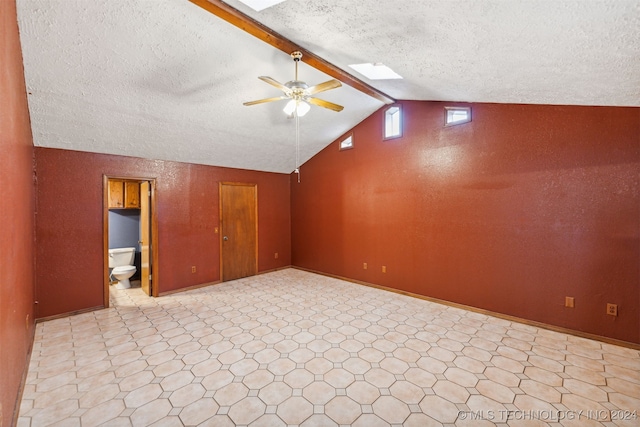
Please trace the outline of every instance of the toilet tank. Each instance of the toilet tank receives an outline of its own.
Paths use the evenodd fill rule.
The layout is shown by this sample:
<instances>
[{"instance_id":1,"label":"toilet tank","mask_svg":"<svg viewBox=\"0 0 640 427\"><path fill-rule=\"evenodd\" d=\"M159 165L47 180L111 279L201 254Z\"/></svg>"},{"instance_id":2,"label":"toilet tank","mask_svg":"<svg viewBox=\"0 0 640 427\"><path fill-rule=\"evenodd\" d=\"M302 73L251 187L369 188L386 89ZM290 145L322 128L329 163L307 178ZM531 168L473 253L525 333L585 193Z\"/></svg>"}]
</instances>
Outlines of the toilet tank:
<instances>
[{"instance_id":1,"label":"toilet tank","mask_svg":"<svg viewBox=\"0 0 640 427\"><path fill-rule=\"evenodd\" d=\"M109 268L121 266L133 265L134 261L135 252L135 248L130 247L128 248L117 248L109 249Z\"/></svg>"}]
</instances>

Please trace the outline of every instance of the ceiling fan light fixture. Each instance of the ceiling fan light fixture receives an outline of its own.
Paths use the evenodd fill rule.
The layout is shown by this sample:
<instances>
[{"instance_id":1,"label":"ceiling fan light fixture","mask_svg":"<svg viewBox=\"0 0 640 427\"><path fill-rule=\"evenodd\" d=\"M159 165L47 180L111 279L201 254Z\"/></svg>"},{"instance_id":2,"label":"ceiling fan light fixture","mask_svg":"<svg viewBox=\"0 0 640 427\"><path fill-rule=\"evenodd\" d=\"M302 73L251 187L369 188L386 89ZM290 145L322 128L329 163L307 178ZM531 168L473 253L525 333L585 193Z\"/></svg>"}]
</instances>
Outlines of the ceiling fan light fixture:
<instances>
[{"instance_id":1,"label":"ceiling fan light fixture","mask_svg":"<svg viewBox=\"0 0 640 427\"><path fill-rule=\"evenodd\" d=\"M292 115L296 107L296 101L292 99L288 102L287 103L283 109L283 112L287 115Z\"/></svg>"},{"instance_id":2,"label":"ceiling fan light fixture","mask_svg":"<svg viewBox=\"0 0 640 427\"><path fill-rule=\"evenodd\" d=\"M276 101L286 99L290 100L283 110L290 118L295 110L297 117L303 117L310 109L310 104L314 105L338 112L342 111L344 107L334 103L314 97L313 95L343 86L340 81L333 79L310 87L307 83L298 79L298 64L302 57L301 51L293 51L290 56L293 58L295 66L295 79L283 84L268 76L258 76L259 79L279 89L284 93L281 96L262 99L254 101L244 102L243 105L248 106Z\"/></svg>"},{"instance_id":3,"label":"ceiling fan light fixture","mask_svg":"<svg viewBox=\"0 0 640 427\"><path fill-rule=\"evenodd\" d=\"M310 109L310 105L304 101L300 101L292 99L284 106L283 112L289 116L293 114L295 110L298 117L304 116Z\"/></svg>"},{"instance_id":4,"label":"ceiling fan light fixture","mask_svg":"<svg viewBox=\"0 0 640 427\"><path fill-rule=\"evenodd\" d=\"M297 110L297 114L300 118L308 113L310 109L310 105L307 103L303 101L299 101L301 102L298 102Z\"/></svg>"}]
</instances>

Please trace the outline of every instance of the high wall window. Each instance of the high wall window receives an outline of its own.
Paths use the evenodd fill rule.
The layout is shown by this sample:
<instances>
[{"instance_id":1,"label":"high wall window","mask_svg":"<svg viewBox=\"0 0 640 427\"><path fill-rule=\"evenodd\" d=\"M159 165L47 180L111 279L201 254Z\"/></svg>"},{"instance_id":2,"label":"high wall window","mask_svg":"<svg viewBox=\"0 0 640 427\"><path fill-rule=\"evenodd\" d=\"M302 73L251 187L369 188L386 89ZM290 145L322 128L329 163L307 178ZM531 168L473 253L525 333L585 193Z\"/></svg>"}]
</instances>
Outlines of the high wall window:
<instances>
[{"instance_id":1,"label":"high wall window","mask_svg":"<svg viewBox=\"0 0 640 427\"><path fill-rule=\"evenodd\" d=\"M340 141L340 150L344 150L353 148L353 135L352 133L347 136L347 137Z\"/></svg>"},{"instance_id":2,"label":"high wall window","mask_svg":"<svg viewBox=\"0 0 640 427\"><path fill-rule=\"evenodd\" d=\"M445 107L445 126L449 126L461 124L471 122L471 107Z\"/></svg>"},{"instance_id":3,"label":"high wall window","mask_svg":"<svg viewBox=\"0 0 640 427\"><path fill-rule=\"evenodd\" d=\"M402 136L402 111L400 106L393 106L385 110L384 125L384 139L388 139L395 138Z\"/></svg>"}]
</instances>

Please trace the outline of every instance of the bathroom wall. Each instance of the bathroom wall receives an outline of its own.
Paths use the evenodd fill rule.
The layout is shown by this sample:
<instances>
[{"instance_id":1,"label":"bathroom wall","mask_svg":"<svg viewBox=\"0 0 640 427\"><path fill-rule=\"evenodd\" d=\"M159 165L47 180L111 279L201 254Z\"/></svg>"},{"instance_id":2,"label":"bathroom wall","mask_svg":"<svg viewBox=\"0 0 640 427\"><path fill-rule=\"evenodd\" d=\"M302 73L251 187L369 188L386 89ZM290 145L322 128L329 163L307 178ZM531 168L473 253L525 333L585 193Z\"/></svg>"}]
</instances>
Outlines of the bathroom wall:
<instances>
[{"instance_id":1,"label":"bathroom wall","mask_svg":"<svg viewBox=\"0 0 640 427\"><path fill-rule=\"evenodd\" d=\"M25 86L23 66L16 14L15 0L1 0L0 5L0 187L2 191L0 202L0 394L0 426L11 426L14 413L17 409L21 381L28 365L28 358L34 330L34 253L35 249L34 234L34 221L35 199L33 161L33 146Z\"/></svg>"},{"instance_id":2,"label":"bathroom wall","mask_svg":"<svg viewBox=\"0 0 640 427\"><path fill-rule=\"evenodd\" d=\"M640 108L489 104L472 104L472 123L444 128L444 106L456 104L435 102L402 102L405 132L401 138L382 141L383 111L375 113L353 129L354 149L339 151L336 141L302 166L302 183L292 182L292 237L293 265L575 330L640 344ZM614 317L606 314L606 303L617 303L620 315ZM565 308L565 296L575 297L575 308Z\"/></svg>"},{"instance_id":3,"label":"bathroom wall","mask_svg":"<svg viewBox=\"0 0 640 427\"><path fill-rule=\"evenodd\" d=\"M140 251L139 243L140 235L140 209L114 209L109 211L108 219L109 221L109 248L114 248L135 247L136 251Z\"/></svg>"},{"instance_id":4,"label":"bathroom wall","mask_svg":"<svg viewBox=\"0 0 640 427\"><path fill-rule=\"evenodd\" d=\"M103 306L103 175L120 177L155 178L157 185L156 195L158 224L157 246L159 264L155 282L159 285L160 293L220 280L219 253L219 235L214 231L219 225L219 182L245 182L258 184L259 247L258 262L259 271L266 271L287 266L291 264L290 205L289 175L242 170L175 162L35 147L36 170L38 174L37 195L39 208L36 221L37 251L36 287L39 301L36 316L45 317ZM197 273L190 272L193 265L197 267ZM274 258L274 252L279 252L279 259Z\"/></svg>"}]
</instances>

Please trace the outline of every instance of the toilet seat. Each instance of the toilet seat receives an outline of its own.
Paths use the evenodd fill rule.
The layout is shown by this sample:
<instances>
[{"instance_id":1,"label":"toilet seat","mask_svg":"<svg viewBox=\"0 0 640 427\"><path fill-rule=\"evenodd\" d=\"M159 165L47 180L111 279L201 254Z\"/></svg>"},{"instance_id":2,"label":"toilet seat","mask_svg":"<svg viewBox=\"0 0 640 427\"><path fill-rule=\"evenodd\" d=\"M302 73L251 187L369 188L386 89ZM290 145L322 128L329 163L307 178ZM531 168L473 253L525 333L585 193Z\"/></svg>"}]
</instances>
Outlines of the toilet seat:
<instances>
[{"instance_id":1,"label":"toilet seat","mask_svg":"<svg viewBox=\"0 0 640 427\"><path fill-rule=\"evenodd\" d=\"M136 268L135 266L118 266L120 267L116 267L112 270L112 274L125 274L131 272L135 272Z\"/></svg>"}]
</instances>

